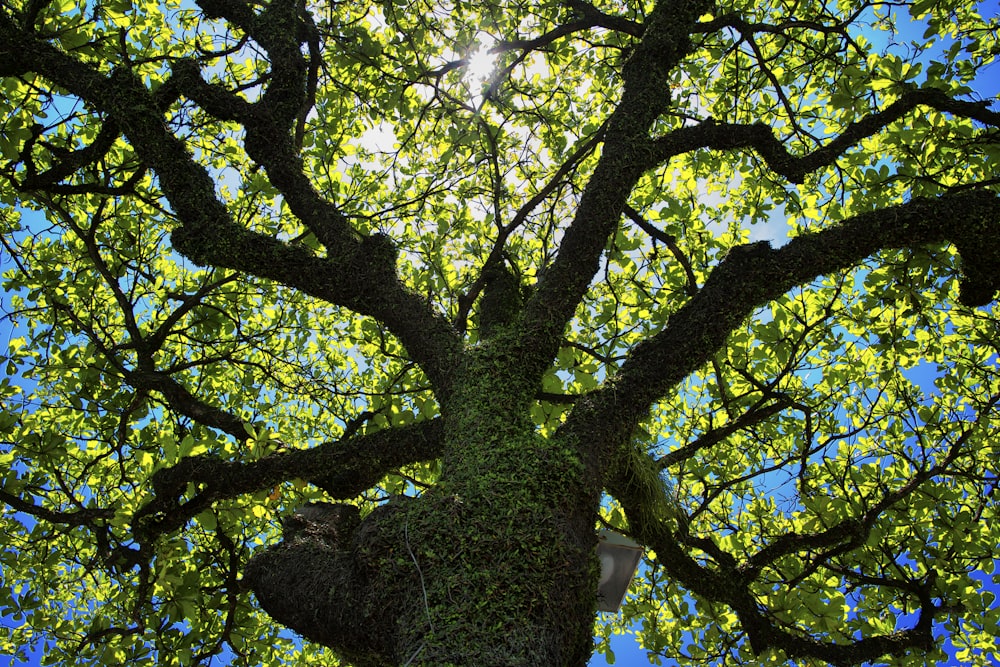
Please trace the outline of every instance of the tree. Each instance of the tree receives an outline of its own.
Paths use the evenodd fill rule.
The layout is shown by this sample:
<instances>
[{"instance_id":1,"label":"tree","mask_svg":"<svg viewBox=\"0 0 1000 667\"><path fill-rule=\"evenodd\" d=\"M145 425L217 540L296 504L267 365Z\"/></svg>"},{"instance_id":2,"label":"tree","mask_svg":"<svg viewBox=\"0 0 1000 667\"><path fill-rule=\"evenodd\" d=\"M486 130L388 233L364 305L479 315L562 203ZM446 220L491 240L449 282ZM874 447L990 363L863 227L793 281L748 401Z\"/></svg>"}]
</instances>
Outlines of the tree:
<instances>
[{"instance_id":1,"label":"tree","mask_svg":"<svg viewBox=\"0 0 1000 667\"><path fill-rule=\"evenodd\" d=\"M988 582L996 559L1000 314L993 301L1000 284L1000 114L973 94L973 81L1000 53L998 22L961 0L584 3L299 2L295 0L5 0L0 11L4 276L11 334L2 389L3 612L26 624L7 630L7 651L41 633L52 663L205 664L225 650L235 664L582 665L616 628L635 627L651 656L683 663L922 663L948 649L969 663L994 659L1000 612ZM598 525L625 531L649 550L622 617L595 617ZM790 230L787 244L760 240L775 225Z\"/></svg>"}]
</instances>

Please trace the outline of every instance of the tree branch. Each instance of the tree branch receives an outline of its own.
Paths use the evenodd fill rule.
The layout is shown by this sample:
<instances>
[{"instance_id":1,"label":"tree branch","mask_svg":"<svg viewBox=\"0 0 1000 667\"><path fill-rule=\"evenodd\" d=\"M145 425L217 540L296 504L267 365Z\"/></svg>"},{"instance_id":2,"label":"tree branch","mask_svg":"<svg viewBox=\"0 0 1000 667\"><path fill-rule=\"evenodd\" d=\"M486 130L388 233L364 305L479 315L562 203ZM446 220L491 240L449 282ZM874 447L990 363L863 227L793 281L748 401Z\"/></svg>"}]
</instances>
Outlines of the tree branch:
<instances>
[{"instance_id":1,"label":"tree branch","mask_svg":"<svg viewBox=\"0 0 1000 667\"><path fill-rule=\"evenodd\" d=\"M649 511L649 507L663 507L666 501L661 485L633 484L637 471L626 467L618 470L609 481L609 489L625 510L631 533L656 553L658 562L670 576L693 593L708 600L729 606L736 614L754 652L758 655L771 648L781 649L789 658L817 658L834 665L854 665L871 661L886 655L901 655L914 648L929 650L934 642L930 627L933 616L938 611L927 594L919 596L921 607L917 622L909 629L886 635L872 636L841 644L819 641L809 635L784 629L775 624L750 590L748 577L732 555L718 548L711 541L682 538L669 527L673 524L668 518ZM835 542L846 537L849 541L864 530L859 522L848 521L831 530L813 537L815 542ZM713 556L714 565L702 565L688 554L683 546L686 541Z\"/></svg>"},{"instance_id":2,"label":"tree branch","mask_svg":"<svg viewBox=\"0 0 1000 667\"><path fill-rule=\"evenodd\" d=\"M759 123L750 125L719 123L709 119L698 125L678 129L656 140L647 168L663 163L673 157L699 149L724 150L752 148L761 156L770 169L797 184L804 182L805 176L833 164L843 154L866 138L874 135L920 106L926 106L962 117L970 118L987 125L1000 128L1000 114L989 110L986 102L972 102L956 100L943 91L935 89L910 90L887 107L847 126L842 133L820 148L798 158L791 154L768 126Z\"/></svg>"},{"instance_id":3,"label":"tree branch","mask_svg":"<svg viewBox=\"0 0 1000 667\"><path fill-rule=\"evenodd\" d=\"M759 22L748 23L737 13L731 12L698 25L697 32L702 33L716 32L724 28L732 28L744 35L755 33L766 33L780 35L785 35L788 30L793 29L809 30L823 34L834 34L849 37L846 28L854 22L857 14L832 25L827 25L815 20L805 20L789 19L775 25Z\"/></svg>"},{"instance_id":4,"label":"tree branch","mask_svg":"<svg viewBox=\"0 0 1000 667\"><path fill-rule=\"evenodd\" d=\"M70 512L60 512L37 505L5 490L0 489L0 501L17 511L30 515L35 518L52 523L76 526L91 526L94 521L100 519L111 519L114 515L114 510L101 508L88 508Z\"/></svg>"},{"instance_id":5,"label":"tree branch","mask_svg":"<svg viewBox=\"0 0 1000 667\"><path fill-rule=\"evenodd\" d=\"M267 51L271 69L264 92L258 101L251 104L221 86L207 83L201 78L197 62L190 60L178 61L173 70L178 86L204 109L218 118L239 121L246 130L245 146L251 158L264 167L273 185L280 190L293 213L311 230L332 255L355 252L360 236L337 207L319 194L305 174L296 136L299 130L292 126L303 119L307 108L311 103L312 72L300 47L308 40L313 58L318 48L314 44L317 30L304 6L295 0L272 0L258 16L241 0L199 0L198 5L210 16L224 18L238 26Z\"/></svg>"},{"instance_id":6,"label":"tree branch","mask_svg":"<svg viewBox=\"0 0 1000 667\"><path fill-rule=\"evenodd\" d=\"M985 190L973 190L932 199L921 199L856 216L830 228L796 237L781 249L773 249L765 242L736 247L712 272L702 289L672 316L662 331L633 349L618 374L601 389L582 398L559 431L564 437L597 444L594 454L596 470L604 470L615 449L627 442L653 403L705 363L722 347L728 337L754 310L801 284L852 266L881 249L913 247L950 241L957 246L964 262L960 301L970 307L987 304L1000 286L1000 243L995 242L1000 228L1000 196Z\"/></svg>"},{"instance_id":7,"label":"tree branch","mask_svg":"<svg viewBox=\"0 0 1000 667\"><path fill-rule=\"evenodd\" d=\"M525 308L524 348L529 351L526 358L527 367L534 367L539 375L558 351L564 330L599 268L599 258L623 211L630 193L646 169L650 147L649 131L653 123L669 105L668 75L692 49L689 35L691 27L711 4L700 0L689 0L681 3L659 2L649 17L642 37L623 68L624 89L621 101L609 119L602 155L590 180L585 187L576 215L564 234L558 253Z\"/></svg>"},{"instance_id":8,"label":"tree branch","mask_svg":"<svg viewBox=\"0 0 1000 667\"><path fill-rule=\"evenodd\" d=\"M135 389L156 391L164 397L171 408L201 424L218 429L241 441L250 437L242 421L231 413L206 403L191 393L175 379L164 373L136 370L132 371L124 371L124 380Z\"/></svg>"},{"instance_id":9,"label":"tree branch","mask_svg":"<svg viewBox=\"0 0 1000 667\"><path fill-rule=\"evenodd\" d=\"M594 134L585 140L570 154L545 185L533 196L519 208L509 223L500 230L492 250L483 264L484 268L497 265L502 259L505 246L510 235L524 224L533 210L555 191L578 165L595 150L603 138L607 122L605 121ZM456 326L464 331L469 311L482 290L485 283L484 274L480 276L458 300L459 310L455 318Z\"/></svg>"},{"instance_id":10,"label":"tree branch","mask_svg":"<svg viewBox=\"0 0 1000 667\"><path fill-rule=\"evenodd\" d=\"M691 458L699 451L713 447L738 431L761 423L790 406L785 401L767 402L763 399L750 409L731 422L720 427L709 430L700 437L666 454L657 461L657 466L661 469L665 469L680 462Z\"/></svg>"},{"instance_id":11,"label":"tree branch","mask_svg":"<svg viewBox=\"0 0 1000 667\"><path fill-rule=\"evenodd\" d=\"M497 42L488 51L494 54L516 51L528 52L544 49L559 39L595 28L603 28L610 31L619 32L639 38L643 35L643 25L625 18L604 13L592 5L582 0L567 0L565 4L571 8L575 15L574 20L557 26L537 37L529 39L505 40ZM437 78L468 64L468 57L450 61L441 66L426 72L425 76Z\"/></svg>"},{"instance_id":12,"label":"tree branch","mask_svg":"<svg viewBox=\"0 0 1000 667\"><path fill-rule=\"evenodd\" d=\"M1000 196L982 189L931 199L923 199L854 217L835 227L798 237L776 251L765 242L734 248L709 277L701 291L671 317L665 329L632 351L619 373L604 388L581 399L558 434L573 441L586 436L588 442L613 446L626 442L652 402L708 360L753 310L797 285L853 265L880 249L918 246L951 241L966 248L979 263L991 267L991 278L973 292L975 306L987 289L990 299L1000 286L1000 248L993 242L1000 227ZM726 553L717 553L715 567L702 566L688 555L668 519L648 510L663 506L662 488L634 483L644 475L628 466L613 466L605 487L625 509L632 534L655 551L666 570L693 593L730 606L735 611L755 653L774 647L793 657L815 657L836 665L854 665L886 655L900 655L914 648L928 649L934 645L930 622L937 610L928 596L922 596L919 618L911 628L887 635L868 637L844 644L826 643L775 626L748 589L748 583L769 563L793 550L836 547L827 557L862 542L876 517L940 470L934 466L882 498L858 519L846 520L822 532L810 535L787 534L740 564ZM967 430L951 447L941 466L950 464L971 432Z\"/></svg>"},{"instance_id":13,"label":"tree branch","mask_svg":"<svg viewBox=\"0 0 1000 667\"><path fill-rule=\"evenodd\" d=\"M974 432L974 428L1000 399L1000 394L989 398L982 413L950 446L946 455L934 465L920 470L897 489L889 491L857 517L845 520L819 533L807 534L789 533L781 536L741 563L707 539L678 538L667 527L667 522L650 520L646 508L663 503L660 499L647 497L654 489L628 483L636 472L622 469L608 484L627 513L632 533L657 552L662 567L692 591L711 600L729 605L736 613L756 654L771 648L781 649L790 657L818 658L835 665L855 665L889 655L901 655L914 648L929 650L934 644L930 622L942 608L934 605L927 585L899 586L916 598L920 608L917 620L910 628L887 635L872 636L841 644L819 641L807 635L794 633L776 626L750 591L749 586L765 567L788 554L833 547L813 559L809 572L836 555L852 550L864 544L874 524L885 511L911 494L924 483L946 472L962 452ZM700 565L686 554L682 546L685 541L713 556L715 569ZM871 585L888 585L884 580L854 574Z\"/></svg>"},{"instance_id":14,"label":"tree branch","mask_svg":"<svg viewBox=\"0 0 1000 667\"><path fill-rule=\"evenodd\" d=\"M15 184L21 191L42 190L51 192L70 189L87 192L87 188L97 189L103 187L96 184L76 185L58 185L61 181L82 169L101 160L111 148L121 132L112 123L102 123L101 128L93 142L77 151L49 145L42 141L36 142L48 149L53 162L49 168L41 173L37 173L29 152L25 149L22 153L27 173L21 182ZM141 167L129 180L130 184L135 182L144 175Z\"/></svg>"},{"instance_id":15,"label":"tree branch","mask_svg":"<svg viewBox=\"0 0 1000 667\"><path fill-rule=\"evenodd\" d=\"M122 131L144 163L156 171L160 185L181 223L171 237L175 248L198 264L229 268L270 279L295 288L307 294L379 319L397 336L443 397L450 392L451 372L461 348L459 336L447 319L399 281L395 271L395 250L389 240L378 235L362 239L339 220L340 212L319 197L296 166L299 160L291 144L291 120L276 123L274 133L281 138L272 145L263 127L279 106L262 106L248 127L248 145L248 151L258 153L258 160L264 163L292 158L291 167L275 167L272 179L303 216L306 224L324 230L331 254L324 259L303 246L282 242L271 236L253 232L234 222L223 203L215 195L213 180L205 168L195 162L184 143L168 130L158 101L132 72L117 69L108 76L31 34L20 31L4 12L0 12L0 75L14 75L34 71L107 114Z\"/></svg>"},{"instance_id":16,"label":"tree branch","mask_svg":"<svg viewBox=\"0 0 1000 667\"><path fill-rule=\"evenodd\" d=\"M135 514L134 524L140 542L180 528L191 518L217 501L263 490L293 479L302 479L321 488L336 500L353 498L374 485L386 475L408 464L437 458L443 451L442 424L439 418L402 427L386 429L374 433L326 443L312 449L290 451L272 455L253 462L228 461L202 456L189 457L172 467L159 470L153 476L154 498ZM190 482L199 488L194 498L182 503L181 498Z\"/></svg>"}]
</instances>

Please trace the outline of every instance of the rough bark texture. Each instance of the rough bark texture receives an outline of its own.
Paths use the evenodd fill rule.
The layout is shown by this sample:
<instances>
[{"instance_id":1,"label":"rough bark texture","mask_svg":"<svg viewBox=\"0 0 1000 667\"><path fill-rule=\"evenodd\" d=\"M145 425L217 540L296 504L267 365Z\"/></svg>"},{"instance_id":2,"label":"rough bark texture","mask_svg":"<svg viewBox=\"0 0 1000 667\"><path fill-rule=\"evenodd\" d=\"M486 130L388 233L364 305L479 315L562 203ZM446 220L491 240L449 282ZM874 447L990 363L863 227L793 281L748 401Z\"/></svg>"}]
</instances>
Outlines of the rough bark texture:
<instances>
[{"instance_id":1,"label":"rough bark texture","mask_svg":"<svg viewBox=\"0 0 1000 667\"><path fill-rule=\"evenodd\" d=\"M357 664L509 665L584 665L590 654L595 602L594 557L597 484L584 478L582 465L574 450L537 436L527 416L534 383L519 383L516 368L519 357L510 337L495 333L492 341L473 352L456 385L462 389L441 409L444 415L445 469L441 485L417 499L396 499L367 517L356 532L334 544L320 533L305 533L266 550L252 560L245 576L264 608L275 618L310 639L332 647Z\"/></svg>"},{"instance_id":2,"label":"rough bark texture","mask_svg":"<svg viewBox=\"0 0 1000 667\"><path fill-rule=\"evenodd\" d=\"M590 656L596 597L595 521L603 488L624 505L636 536L655 549L668 574L704 598L728 604L737 613L754 649L781 648L790 655L852 663L927 645L930 623L922 618L912 632L833 647L786 633L758 611L744 574L727 561L712 571L690 557L649 462L628 446L633 433L652 405L713 355L755 308L816 277L851 266L881 249L954 242L963 259L962 303L973 306L990 302L1000 285L1000 245L996 245L1000 203L992 192L973 190L937 199L922 199L860 215L774 250L765 243L735 247L663 329L632 350L617 376L578 401L555 436L541 438L529 416L546 372L642 174L680 153L700 149L755 151L774 172L796 182L921 104L997 124L1000 120L980 105L963 105L938 92L912 93L808 156L793 159L766 127L702 123L653 139L651 129L670 104L668 77L690 52L698 18L712 8L705 0L659 3L644 25L616 22L586 4L580 26L612 25L637 39L623 67L623 93L604 135L602 153L551 265L524 303L517 278L499 264L483 279L481 339L467 346L462 331L396 277L396 250L387 236L359 234L334 204L321 197L304 173L291 130L305 100L308 75L301 48L314 28L296 3L276 0L256 8L231 0L200 0L203 11L238 26L268 54L270 69L261 99L253 103L203 79L196 62L176 61L167 82L154 92L125 67L109 73L52 45L4 9L0 12L0 76L36 73L107 116L103 132L120 133L156 177L179 222L171 237L175 249L193 261L267 278L382 322L430 381L441 412L436 420L252 462L191 458L153 477L153 499L136 514L134 531L141 550L118 556L142 561L159 535L178 529L214 502L303 477L337 499L350 499L404 464L441 458L441 483L417 499L397 498L360 520L348 510L308 511L286 526L284 540L257 553L246 567L244 582L271 616L310 640L330 646L356 665L583 666ZM163 121L163 111L183 95L208 113L243 126L247 153L280 192L292 213L320 240L324 254L250 230L235 221L215 195L212 177ZM242 423L153 372L134 372L125 377L134 387L160 392L173 410L238 437L246 437ZM856 539L848 527L813 538L818 542ZM188 484L199 492L182 502ZM102 133L96 149L112 142Z\"/></svg>"}]
</instances>

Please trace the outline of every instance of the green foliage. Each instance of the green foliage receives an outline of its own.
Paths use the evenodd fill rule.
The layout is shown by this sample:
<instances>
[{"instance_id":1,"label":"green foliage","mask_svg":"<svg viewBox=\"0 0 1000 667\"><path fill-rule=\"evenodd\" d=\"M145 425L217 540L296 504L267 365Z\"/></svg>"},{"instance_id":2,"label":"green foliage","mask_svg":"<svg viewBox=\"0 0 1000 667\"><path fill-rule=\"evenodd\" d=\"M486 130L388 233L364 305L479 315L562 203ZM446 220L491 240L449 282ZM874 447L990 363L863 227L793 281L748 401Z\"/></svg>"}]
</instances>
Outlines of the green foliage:
<instances>
[{"instance_id":1,"label":"green foliage","mask_svg":"<svg viewBox=\"0 0 1000 667\"><path fill-rule=\"evenodd\" d=\"M386 463L373 453L363 479L377 478L349 499L363 515L393 497L461 493L485 503L510 499L504 484L522 483L565 514L580 511L633 534L651 549L619 617L599 616L594 631L597 649L611 660L615 633L635 633L654 664L781 664L798 659L779 641L758 651L748 636L745 612L696 577L732 577L771 624L798 638L847 646L862 637L889 635L922 613L932 615L935 646L903 655L880 655L889 665L939 660L947 648L963 664L992 664L1000 635L995 546L999 544L1000 310L958 305L965 247L994 249L998 217L960 240L945 234L883 239L859 259L790 283L724 332L724 345L649 371L654 376L680 376L650 397L626 387L629 364L705 298L708 282L746 250L742 244L837 230L910 201L1000 190L1000 119L977 99L1000 54L998 19L986 6L956 0L918 0L891 4L729 0L684 28L690 52L670 68L658 99L670 105L641 131L647 142L627 155L637 173L600 217L599 252L575 257L588 200L611 180L594 177L624 142L612 143L628 68L655 3L416 2L302 3L173 0L6 1L0 9L0 44L16 38L52 47L25 55L0 45L0 261L5 342L0 380L0 654L45 646L44 664L203 664L221 653L234 665L338 664L332 653L281 630L254 602L239 580L251 554L278 539L280 520L300 504L329 497L340 468L182 483L167 510L164 475L185 462L256 464L277 470L294 455L446 417L445 454L418 451ZM223 261L207 239L197 258L184 256L179 232L190 230L192 214L178 205L177 173L155 162L170 146L135 138L152 131L179 138L184 158L212 182L224 220L278 243L268 267L252 244L232 243ZM294 23L285 35L303 61L295 117L263 138L287 154L267 165L253 150L249 125L265 115L239 111L280 94L274 68L290 67L267 40L252 34L264 19ZM385 284L369 251L385 238L404 295L427 302L420 324L451 322L463 363L417 350L413 342L434 337L392 319L403 307L378 309ZM102 97L95 78L130 71L145 93L148 108L121 109ZM790 155L817 157L800 178L789 177L745 128L767 128ZM572 420L599 402L626 432L590 442ZM528 596L527 583L506 592L486 573L467 574L483 608L491 594ZM494 73L486 81L471 80L462 59L492 45ZM527 562L555 567L560 554L539 543L518 546ZM485 525L485 510L475 515L491 547L530 530ZM670 544L699 568L685 580L655 544ZM502 519L542 519L547 511L533 503L505 507ZM547 367L520 369L557 329ZM58 75L42 56L55 54L85 68ZM735 295L703 319L721 322L740 305ZM451 537L443 531L423 543L439 552ZM346 289L316 267L356 278ZM451 594L444 583L429 587L441 607ZM182 81L185 63L201 73L198 86ZM429 508L415 515L431 527L442 524ZM573 319L544 318L567 303ZM515 615L525 608L517 599L497 606ZM698 141L666 156L671 141ZM439 380L460 377L462 392Z\"/></svg>"}]
</instances>

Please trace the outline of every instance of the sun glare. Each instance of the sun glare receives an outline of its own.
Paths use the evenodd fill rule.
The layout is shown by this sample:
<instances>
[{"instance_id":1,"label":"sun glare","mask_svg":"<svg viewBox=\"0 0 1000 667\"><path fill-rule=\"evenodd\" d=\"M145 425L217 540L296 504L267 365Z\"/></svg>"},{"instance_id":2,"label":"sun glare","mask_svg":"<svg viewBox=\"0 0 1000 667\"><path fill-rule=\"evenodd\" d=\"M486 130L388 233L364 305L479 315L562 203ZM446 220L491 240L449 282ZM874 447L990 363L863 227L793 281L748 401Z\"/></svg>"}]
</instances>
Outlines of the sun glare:
<instances>
[{"instance_id":1,"label":"sun glare","mask_svg":"<svg viewBox=\"0 0 1000 667\"><path fill-rule=\"evenodd\" d=\"M467 56L465 68L466 70L465 76L466 80L472 83L479 83L488 80L493 73L496 54L489 52L493 45L491 41L484 40L480 44L479 48Z\"/></svg>"}]
</instances>

